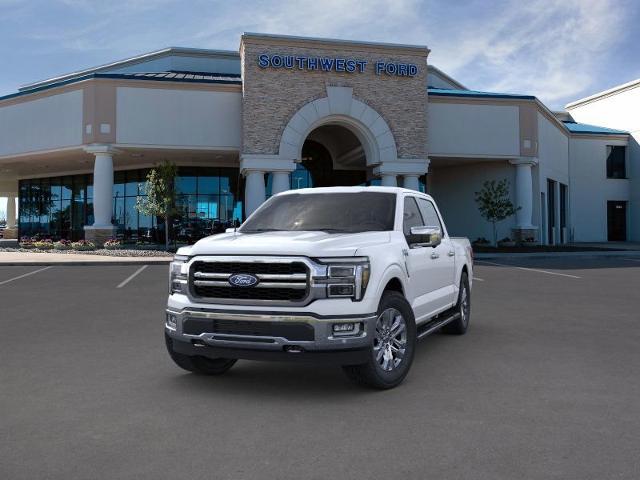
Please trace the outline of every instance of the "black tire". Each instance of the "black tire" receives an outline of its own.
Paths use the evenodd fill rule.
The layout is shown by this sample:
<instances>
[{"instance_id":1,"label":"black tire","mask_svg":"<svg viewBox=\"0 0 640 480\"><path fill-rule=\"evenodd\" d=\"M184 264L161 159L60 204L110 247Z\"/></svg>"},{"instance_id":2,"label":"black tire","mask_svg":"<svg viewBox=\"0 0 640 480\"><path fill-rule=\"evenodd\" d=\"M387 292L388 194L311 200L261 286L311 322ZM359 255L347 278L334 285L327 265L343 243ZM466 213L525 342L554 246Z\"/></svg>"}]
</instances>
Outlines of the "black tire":
<instances>
[{"instance_id":1,"label":"black tire","mask_svg":"<svg viewBox=\"0 0 640 480\"><path fill-rule=\"evenodd\" d=\"M458 318L442 328L443 333L455 335L460 335L465 334L468 328L471 312L471 291L469 287L469 282L467 272L462 272L459 291L458 301L454 309L456 311L460 314Z\"/></svg>"},{"instance_id":2,"label":"black tire","mask_svg":"<svg viewBox=\"0 0 640 480\"><path fill-rule=\"evenodd\" d=\"M352 366L342 366L343 370L350 379L359 384L378 389L388 389L396 387L403 381L410 369L414 356L416 341L416 326L412 308L403 295L394 291L387 291L383 295L378 308L378 322L381 321L383 313L394 310L400 313L404 322L406 335L404 339L405 343L404 353L398 364L393 366L390 371L386 371L376 358L383 344L379 341L376 331L371 332L372 338L371 353L369 361L365 364ZM385 341L390 344L399 338L402 339L400 330L395 337L389 331ZM387 362L387 358L383 355L382 362ZM397 321L397 316L393 318L393 322Z\"/></svg>"},{"instance_id":3,"label":"black tire","mask_svg":"<svg viewBox=\"0 0 640 480\"><path fill-rule=\"evenodd\" d=\"M219 375L224 373L230 369L237 361L237 359L231 359L221 358L211 359L200 356L189 356L175 352L173 348L173 340L165 332L165 341L168 353L174 362L181 368L190 372L202 375Z\"/></svg>"}]
</instances>

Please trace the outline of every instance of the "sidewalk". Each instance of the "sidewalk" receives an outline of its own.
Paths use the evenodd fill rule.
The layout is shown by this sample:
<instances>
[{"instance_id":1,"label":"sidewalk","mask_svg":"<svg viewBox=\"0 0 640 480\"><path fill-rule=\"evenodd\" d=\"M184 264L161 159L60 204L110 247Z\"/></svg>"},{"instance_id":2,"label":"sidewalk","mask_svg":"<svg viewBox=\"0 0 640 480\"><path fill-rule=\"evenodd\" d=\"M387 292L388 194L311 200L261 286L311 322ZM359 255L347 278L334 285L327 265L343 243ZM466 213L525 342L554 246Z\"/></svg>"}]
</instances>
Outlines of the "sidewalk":
<instances>
[{"instance_id":1,"label":"sidewalk","mask_svg":"<svg viewBox=\"0 0 640 480\"><path fill-rule=\"evenodd\" d=\"M30 265L38 266L61 265L128 265L132 264L149 265L166 265L171 261L172 257L164 256L153 256L125 257L85 254L42 253L28 252L0 252L0 266L7 266Z\"/></svg>"},{"instance_id":2,"label":"sidewalk","mask_svg":"<svg viewBox=\"0 0 640 480\"><path fill-rule=\"evenodd\" d=\"M499 259L516 258L520 259L533 258L537 259L542 258L557 258L580 257L617 257L640 258L640 250L625 250L621 251L583 251L561 252L539 252L517 253L477 253L473 255L476 260L491 259Z\"/></svg>"}]
</instances>

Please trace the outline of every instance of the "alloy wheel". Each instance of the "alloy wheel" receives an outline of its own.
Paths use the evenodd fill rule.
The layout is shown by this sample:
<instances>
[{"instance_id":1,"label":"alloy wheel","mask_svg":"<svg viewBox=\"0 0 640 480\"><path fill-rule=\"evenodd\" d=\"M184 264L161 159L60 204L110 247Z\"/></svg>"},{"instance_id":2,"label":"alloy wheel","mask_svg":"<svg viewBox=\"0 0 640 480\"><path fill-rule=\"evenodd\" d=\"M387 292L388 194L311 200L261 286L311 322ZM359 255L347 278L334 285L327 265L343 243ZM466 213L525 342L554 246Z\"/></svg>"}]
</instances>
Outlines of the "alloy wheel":
<instances>
[{"instance_id":1,"label":"alloy wheel","mask_svg":"<svg viewBox=\"0 0 640 480\"><path fill-rule=\"evenodd\" d=\"M376 327L373 351L375 360L379 367L384 371L389 372L399 367L404 358L407 346L407 327L406 322L402 314L396 308L388 308L381 313L376 322Z\"/></svg>"},{"instance_id":2,"label":"alloy wheel","mask_svg":"<svg viewBox=\"0 0 640 480\"><path fill-rule=\"evenodd\" d=\"M465 327L467 326L469 318L469 311L470 307L469 302L469 298L466 286L463 286L460 295L460 317L462 322Z\"/></svg>"}]
</instances>

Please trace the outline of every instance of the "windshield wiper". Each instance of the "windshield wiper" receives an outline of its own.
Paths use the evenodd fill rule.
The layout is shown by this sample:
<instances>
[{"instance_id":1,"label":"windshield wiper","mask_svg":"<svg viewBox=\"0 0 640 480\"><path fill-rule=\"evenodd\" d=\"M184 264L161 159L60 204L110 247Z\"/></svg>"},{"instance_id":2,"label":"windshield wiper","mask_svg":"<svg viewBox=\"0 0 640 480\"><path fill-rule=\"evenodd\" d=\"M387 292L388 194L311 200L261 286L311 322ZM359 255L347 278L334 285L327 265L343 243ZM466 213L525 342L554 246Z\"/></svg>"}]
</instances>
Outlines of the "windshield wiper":
<instances>
[{"instance_id":1,"label":"windshield wiper","mask_svg":"<svg viewBox=\"0 0 640 480\"><path fill-rule=\"evenodd\" d=\"M265 232L282 231L288 231L283 229L269 228L260 228L258 229L244 230L240 230L240 233L261 233Z\"/></svg>"}]
</instances>

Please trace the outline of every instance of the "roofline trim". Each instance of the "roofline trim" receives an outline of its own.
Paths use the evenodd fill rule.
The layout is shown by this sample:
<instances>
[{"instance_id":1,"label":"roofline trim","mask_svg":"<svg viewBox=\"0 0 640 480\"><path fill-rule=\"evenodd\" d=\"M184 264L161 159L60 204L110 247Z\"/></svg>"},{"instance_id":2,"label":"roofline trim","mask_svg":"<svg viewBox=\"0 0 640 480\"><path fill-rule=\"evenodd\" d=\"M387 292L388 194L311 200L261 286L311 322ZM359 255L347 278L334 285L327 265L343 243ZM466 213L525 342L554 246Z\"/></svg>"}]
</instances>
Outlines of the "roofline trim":
<instances>
[{"instance_id":1,"label":"roofline trim","mask_svg":"<svg viewBox=\"0 0 640 480\"><path fill-rule=\"evenodd\" d=\"M132 57L85 69L22 85L18 88L19 92L30 90L46 85L93 73L98 73L103 70L121 66L126 66L138 64L151 59L165 57L174 54L181 55L204 56L215 56L239 58L239 53L234 51L192 48L182 47L169 47L162 49L142 54Z\"/></svg>"},{"instance_id":2,"label":"roofline trim","mask_svg":"<svg viewBox=\"0 0 640 480\"><path fill-rule=\"evenodd\" d=\"M133 80L166 82L183 83L216 84L231 85L242 85L242 80L223 80L201 79L191 79L159 78L136 76L129 74L94 73L72 78L54 83L51 83L30 89L21 91L3 96L0 96L0 102L2 101L29 95L56 88L93 79L110 79Z\"/></svg>"},{"instance_id":3,"label":"roofline trim","mask_svg":"<svg viewBox=\"0 0 640 480\"><path fill-rule=\"evenodd\" d=\"M444 92L431 91L434 90L441 90L443 89L432 88L428 88L428 95L439 96L445 96L469 98L469 97L476 98L496 98L515 99L536 100L536 97L531 95L515 94L494 93L490 92L475 92L471 90L450 91Z\"/></svg>"},{"instance_id":4,"label":"roofline trim","mask_svg":"<svg viewBox=\"0 0 640 480\"><path fill-rule=\"evenodd\" d=\"M596 101L602 98L605 98L634 88L640 86L640 78L611 88L577 100L569 103L565 105L565 109L569 110L578 107L578 106Z\"/></svg>"}]
</instances>

